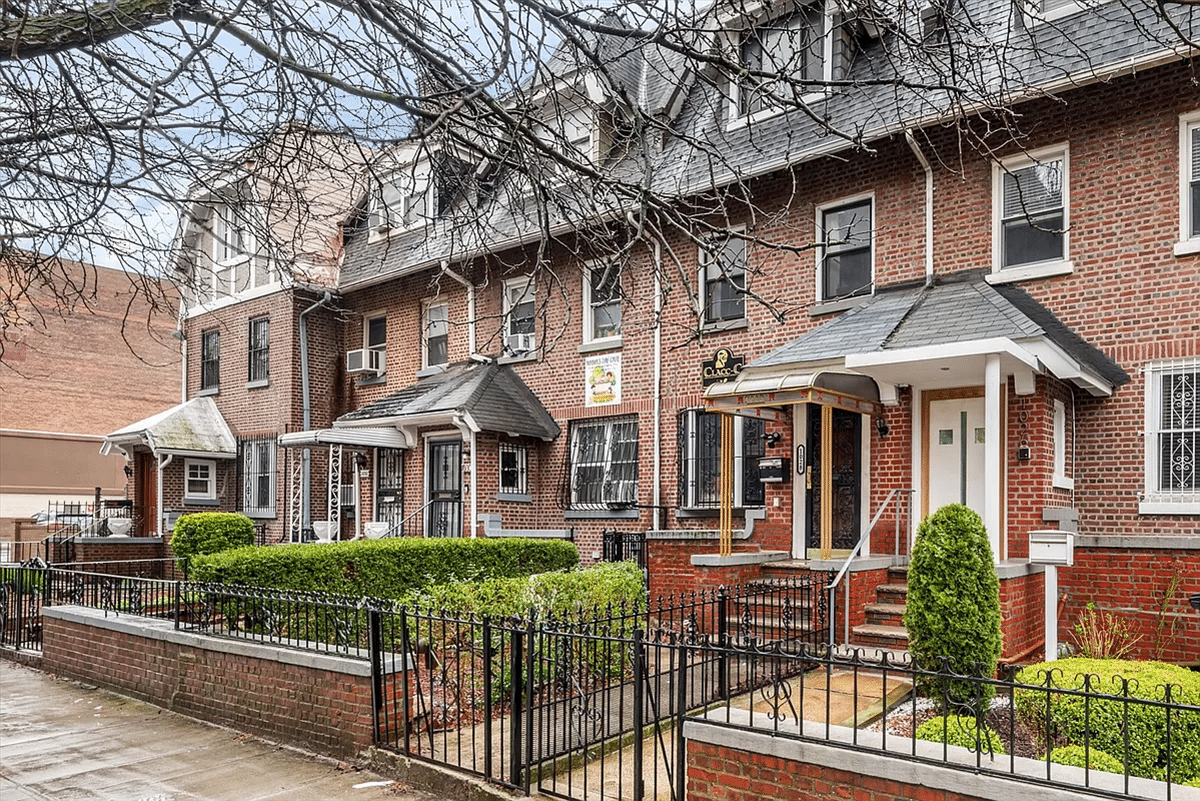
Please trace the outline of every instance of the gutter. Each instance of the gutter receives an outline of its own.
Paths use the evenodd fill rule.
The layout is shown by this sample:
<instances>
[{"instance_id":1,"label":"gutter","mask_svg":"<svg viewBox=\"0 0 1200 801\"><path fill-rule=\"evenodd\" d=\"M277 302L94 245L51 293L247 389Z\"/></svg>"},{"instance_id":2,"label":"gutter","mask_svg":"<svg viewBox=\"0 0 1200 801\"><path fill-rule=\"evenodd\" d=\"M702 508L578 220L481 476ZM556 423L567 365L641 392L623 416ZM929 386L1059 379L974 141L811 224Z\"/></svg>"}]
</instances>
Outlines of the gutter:
<instances>
[{"instance_id":1,"label":"gutter","mask_svg":"<svg viewBox=\"0 0 1200 801\"><path fill-rule=\"evenodd\" d=\"M330 302L333 296L327 289L321 298L299 314L299 330L302 392L302 427L306 431L311 429L311 406L310 371L307 330L307 315ZM302 453L301 520L301 528L308 528L311 522L311 449L306 447ZM288 532L294 536L296 532Z\"/></svg>"}]
</instances>

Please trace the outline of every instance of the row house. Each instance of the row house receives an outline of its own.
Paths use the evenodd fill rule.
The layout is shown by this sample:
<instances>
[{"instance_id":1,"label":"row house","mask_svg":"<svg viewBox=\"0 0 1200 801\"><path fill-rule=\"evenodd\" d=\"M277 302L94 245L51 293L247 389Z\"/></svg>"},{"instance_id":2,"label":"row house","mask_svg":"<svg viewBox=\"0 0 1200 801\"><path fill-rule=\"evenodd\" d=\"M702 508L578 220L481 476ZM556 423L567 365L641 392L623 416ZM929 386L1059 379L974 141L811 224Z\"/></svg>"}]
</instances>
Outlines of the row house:
<instances>
[{"instance_id":1,"label":"row house","mask_svg":"<svg viewBox=\"0 0 1200 801\"><path fill-rule=\"evenodd\" d=\"M989 6L990 34L1017 44L976 71L1013 99L1009 115L932 95L890 57L900 21L849 19L821 3L712 13L708 34L737 70L697 63L650 44L619 47L605 70L558 53L532 94L535 124L554 159L507 172L474 163L458 144L415 138L376 155L346 196L325 280L294 280L269 292L228 292L205 232L183 240L180 252L212 260L217 299L188 308L188 402L173 413L222 417L230 435L209 453L189 447L153 451L154 424L113 434L113 443L131 442L175 511L206 504L258 514L281 541L389 536L571 536L585 563L604 558L605 531L633 535L647 554L650 589L656 594L798 571L846 571L839 639L903 646L903 629L871 616L875 591L907 557L918 521L945 503L966 503L984 519L1001 582L1006 659L1022 658L1042 646L1043 568L1029 563L1029 532L1052 527L1075 533L1075 565L1061 572L1058 613L1064 629L1088 602L1127 616L1155 656L1195 661L1200 635L1185 595L1200 590L1200 401L1200 101L1191 53L1164 47L1166 22L1121 20L1071 3L1015 16ZM812 116L781 106L778 86L759 78L782 55L815 90L802 98ZM269 318L271 375L260 387L258 319ZM200 200L194 230L218 231L221 204ZM594 191L558 157L612 177ZM937 20L918 20L918 40L938 54ZM650 185L657 207L620 188Z\"/></svg>"}]
</instances>

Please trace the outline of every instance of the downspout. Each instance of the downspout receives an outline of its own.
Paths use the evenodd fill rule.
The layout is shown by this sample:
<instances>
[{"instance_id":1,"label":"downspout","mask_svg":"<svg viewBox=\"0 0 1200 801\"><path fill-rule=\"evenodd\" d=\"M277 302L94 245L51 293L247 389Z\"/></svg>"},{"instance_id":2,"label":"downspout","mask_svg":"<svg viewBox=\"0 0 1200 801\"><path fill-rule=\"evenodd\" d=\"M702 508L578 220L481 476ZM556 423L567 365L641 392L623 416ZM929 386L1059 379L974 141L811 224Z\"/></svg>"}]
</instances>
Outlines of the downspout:
<instances>
[{"instance_id":1,"label":"downspout","mask_svg":"<svg viewBox=\"0 0 1200 801\"><path fill-rule=\"evenodd\" d=\"M441 265L441 271L451 278L464 286L467 290L468 312L468 352L470 356L476 356L476 318L475 299L476 287L463 276L450 269L448 260L442 260ZM474 452L472 449L472 457Z\"/></svg>"},{"instance_id":2,"label":"downspout","mask_svg":"<svg viewBox=\"0 0 1200 801\"><path fill-rule=\"evenodd\" d=\"M663 309L662 284L661 278L662 266L661 242L656 241L654 245L654 305L655 311L654 334L654 347L653 442L661 443L662 371L662 334L661 321ZM651 528L666 527L665 518L661 516L662 491L661 486L661 447L654 447L653 452L653 481L652 503L656 520Z\"/></svg>"},{"instance_id":3,"label":"downspout","mask_svg":"<svg viewBox=\"0 0 1200 801\"><path fill-rule=\"evenodd\" d=\"M924 171L925 175L925 286L929 287L933 283L934 267L933 234L934 225L933 208L934 180L931 166L912 133L912 129L905 129L905 138Z\"/></svg>"},{"instance_id":4,"label":"downspout","mask_svg":"<svg viewBox=\"0 0 1200 801\"><path fill-rule=\"evenodd\" d=\"M323 297L301 312L299 316L299 330L302 392L302 424L304 432L311 430L311 400L307 326L307 315L332 301L331 292L325 291ZM305 447L302 456L302 497L301 501L302 511L301 528L308 528L311 523L311 448ZM288 532L294 537L297 532Z\"/></svg>"},{"instance_id":5,"label":"downspout","mask_svg":"<svg viewBox=\"0 0 1200 801\"><path fill-rule=\"evenodd\" d=\"M453 424L463 435L468 444L470 453L469 458L469 467L470 481L467 487L470 493L470 538L475 539L477 535L478 505L477 500L477 482L476 478L477 458L477 435L473 428L459 415L454 415Z\"/></svg>"}]
</instances>

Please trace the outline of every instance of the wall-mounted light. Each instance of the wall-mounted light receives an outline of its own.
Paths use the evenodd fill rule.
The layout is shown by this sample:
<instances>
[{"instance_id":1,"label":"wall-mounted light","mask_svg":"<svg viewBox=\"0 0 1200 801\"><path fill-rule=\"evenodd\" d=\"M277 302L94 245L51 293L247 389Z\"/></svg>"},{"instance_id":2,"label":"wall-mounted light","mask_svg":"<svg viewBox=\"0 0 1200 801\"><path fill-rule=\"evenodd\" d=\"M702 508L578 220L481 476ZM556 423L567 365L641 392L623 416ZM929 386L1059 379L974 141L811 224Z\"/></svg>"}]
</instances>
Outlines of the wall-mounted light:
<instances>
[{"instance_id":1,"label":"wall-mounted light","mask_svg":"<svg viewBox=\"0 0 1200 801\"><path fill-rule=\"evenodd\" d=\"M881 438L885 437L890 433L890 428L885 419L881 416L875 419L875 427L878 433Z\"/></svg>"},{"instance_id":2,"label":"wall-mounted light","mask_svg":"<svg viewBox=\"0 0 1200 801\"><path fill-rule=\"evenodd\" d=\"M767 447L775 447L781 438L781 434L777 432L770 432L762 435Z\"/></svg>"},{"instance_id":3,"label":"wall-mounted light","mask_svg":"<svg viewBox=\"0 0 1200 801\"><path fill-rule=\"evenodd\" d=\"M368 460L365 454L361 453L357 453L355 456L355 462L358 469L362 470L366 469L368 464Z\"/></svg>"},{"instance_id":4,"label":"wall-mounted light","mask_svg":"<svg viewBox=\"0 0 1200 801\"><path fill-rule=\"evenodd\" d=\"M128 463L123 466L123 470L125 475L127 479L131 479L133 475L133 469Z\"/></svg>"}]
</instances>

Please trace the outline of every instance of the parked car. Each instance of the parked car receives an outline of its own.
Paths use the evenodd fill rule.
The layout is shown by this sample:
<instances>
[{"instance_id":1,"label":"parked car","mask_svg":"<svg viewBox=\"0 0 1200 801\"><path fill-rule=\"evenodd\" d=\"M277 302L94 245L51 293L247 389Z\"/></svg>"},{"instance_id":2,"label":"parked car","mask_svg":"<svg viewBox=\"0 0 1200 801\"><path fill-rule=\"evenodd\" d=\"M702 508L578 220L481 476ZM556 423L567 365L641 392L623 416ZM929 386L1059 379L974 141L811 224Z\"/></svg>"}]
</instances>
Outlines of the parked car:
<instances>
[{"instance_id":1,"label":"parked car","mask_svg":"<svg viewBox=\"0 0 1200 801\"><path fill-rule=\"evenodd\" d=\"M93 521L92 515L86 512L61 512L53 510L40 510L31 516L31 522L35 525L47 526L51 530L70 528L82 529L90 525Z\"/></svg>"}]
</instances>

